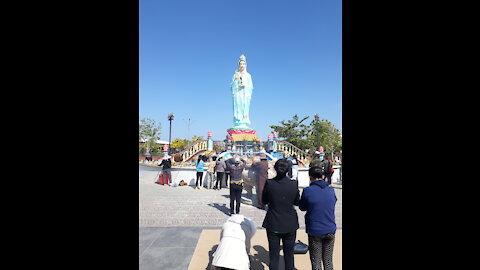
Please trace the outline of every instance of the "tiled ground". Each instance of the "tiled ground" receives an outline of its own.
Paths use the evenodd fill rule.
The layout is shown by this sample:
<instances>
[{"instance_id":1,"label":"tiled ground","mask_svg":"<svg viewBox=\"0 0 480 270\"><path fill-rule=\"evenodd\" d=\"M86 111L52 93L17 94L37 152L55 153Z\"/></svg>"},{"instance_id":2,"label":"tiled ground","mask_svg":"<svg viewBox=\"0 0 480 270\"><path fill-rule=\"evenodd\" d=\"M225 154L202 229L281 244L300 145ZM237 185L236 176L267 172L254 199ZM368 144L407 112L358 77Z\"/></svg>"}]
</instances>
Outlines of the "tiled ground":
<instances>
[{"instance_id":1,"label":"tiled ground","mask_svg":"<svg viewBox=\"0 0 480 270\"><path fill-rule=\"evenodd\" d=\"M150 181L139 179L139 227L175 227L179 226L186 227L220 227L225 221L230 208L229 203L229 189L224 189L218 191L206 189L200 190L196 190L189 186L175 187L157 185ZM256 223L258 227L261 227L266 212L250 205L242 203L240 213L250 218ZM342 189L335 188L338 201L336 207L336 223L340 229L342 225L342 199L341 201ZM304 218L305 213L297 209L299 219L300 227L305 227ZM249 204L250 200L246 198L245 189L242 194L242 201ZM255 195L255 188L253 192Z\"/></svg>"},{"instance_id":2,"label":"tiled ground","mask_svg":"<svg viewBox=\"0 0 480 270\"><path fill-rule=\"evenodd\" d=\"M156 185L152 181L139 178L139 269L144 270L156 269L183 270L187 269L191 260L200 235L203 229L219 229L228 217L229 207L229 192L227 188L220 191L210 190L196 190L191 187L174 187ZM266 212L250 205L242 204L240 213L252 219L260 230ZM342 228L342 187L334 189L338 200L336 206L336 220L338 229ZM304 229L304 213L298 210L300 227ZM242 196L246 203L250 202L247 198L244 190Z\"/></svg>"}]
</instances>

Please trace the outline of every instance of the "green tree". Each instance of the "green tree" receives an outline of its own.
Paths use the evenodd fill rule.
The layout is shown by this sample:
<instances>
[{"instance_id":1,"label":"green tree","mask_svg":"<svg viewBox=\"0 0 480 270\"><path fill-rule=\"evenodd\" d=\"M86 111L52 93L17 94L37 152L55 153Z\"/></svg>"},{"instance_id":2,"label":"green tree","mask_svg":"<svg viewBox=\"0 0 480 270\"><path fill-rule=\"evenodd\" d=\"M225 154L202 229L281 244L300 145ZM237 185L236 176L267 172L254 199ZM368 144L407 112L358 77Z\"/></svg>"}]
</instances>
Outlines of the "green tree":
<instances>
[{"instance_id":1,"label":"green tree","mask_svg":"<svg viewBox=\"0 0 480 270\"><path fill-rule=\"evenodd\" d=\"M293 116L292 120L284 121L279 122L282 125L274 125L270 126L273 130L277 132L279 138L282 138L303 150L310 149L312 154L319 146L323 146L326 152L332 154L336 151L342 151L342 141L340 132L330 121L322 119L315 113L313 120L307 125L303 123L310 117L308 116L301 119L296 115Z\"/></svg>"},{"instance_id":2,"label":"green tree","mask_svg":"<svg viewBox=\"0 0 480 270\"><path fill-rule=\"evenodd\" d=\"M193 143L204 139L202 136L198 136L194 135L191 140L184 140L185 144L184 148L183 150L187 148L185 147L191 146L189 145Z\"/></svg>"},{"instance_id":3,"label":"green tree","mask_svg":"<svg viewBox=\"0 0 480 270\"><path fill-rule=\"evenodd\" d=\"M171 148L174 149L181 151L184 150L187 145L186 142L186 140L181 139L177 138L172 141Z\"/></svg>"},{"instance_id":4,"label":"green tree","mask_svg":"<svg viewBox=\"0 0 480 270\"><path fill-rule=\"evenodd\" d=\"M155 149L158 148L156 141L160 139L160 137L161 123L156 124L155 120L148 118L144 118L139 121L139 141L141 142L145 142L146 152L149 153L151 149Z\"/></svg>"},{"instance_id":5,"label":"green tree","mask_svg":"<svg viewBox=\"0 0 480 270\"><path fill-rule=\"evenodd\" d=\"M218 153L222 152L224 149L225 148L219 145L213 145L213 150L217 152Z\"/></svg>"},{"instance_id":6,"label":"green tree","mask_svg":"<svg viewBox=\"0 0 480 270\"><path fill-rule=\"evenodd\" d=\"M191 139L190 143L193 142L199 141L204 139L203 136L196 136L195 134L192 138L192 141Z\"/></svg>"},{"instance_id":7,"label":"green tree","mask_svg":"<svg viewBox=\"0 0 480 270\"><path fill-rule=\"evenodd\" d=\"M309 116L299 119L298 115L295 114L291 120L285 121L284 120L280 121L281 126L275 125L271 125L270 128L277 132L278 137L282 138L291 143L297 147L301 149L307 149L311 146L311 142L309 141L307 137L310 132L309 126L305 125L303 122L309 118Z\"/></svg>"},{"instance_id":8,"label":"green tree","mask_svg":"<svg viewBox=\"0 0 480 270\"><path fill-rule=\"evenodd\" d=\"M342 141L341 134L337 128L330 121L323 119L323 120L316 114L314 118L310 124L310 133L308 137L314 148L318 149L319 146L323 146L326 153L330 153L333 159L333 153L336 151L340 151L342 146Z\"/></svg>"}]
</instances>

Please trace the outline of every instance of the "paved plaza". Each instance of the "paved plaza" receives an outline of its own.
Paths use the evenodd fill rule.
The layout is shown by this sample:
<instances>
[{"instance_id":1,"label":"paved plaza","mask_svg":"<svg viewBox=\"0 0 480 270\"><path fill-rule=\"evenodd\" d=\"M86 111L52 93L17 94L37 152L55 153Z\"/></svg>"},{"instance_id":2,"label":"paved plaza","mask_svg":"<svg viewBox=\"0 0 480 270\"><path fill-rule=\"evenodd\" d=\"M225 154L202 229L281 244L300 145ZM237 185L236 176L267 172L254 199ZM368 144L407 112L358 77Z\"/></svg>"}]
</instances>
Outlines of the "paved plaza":
<instances>
[{"instance_id":1,"label":"paved plaza","mask_svg":"<svg viewBox=\"0 0 480 270\"><path fill-rule=\"evenodd\" d=\"M158 269L187 270L202 230L207 229L220 229L228 217L229 209L229 190L225 188L219 191L206 189L197 190L189 186L170 187L156 184L150 179L139 178L139 269ZM252 219L260 230L266 212L250 205L251 201L246 196L245 189L242 194L242 203L240 213ZM341 186L336 186L335 191L338 199L335 211L337 227L342 229L342 191ZM304 213L296 207L299 218L300 229L305 229Z\"/></svg>"}]
</instances>

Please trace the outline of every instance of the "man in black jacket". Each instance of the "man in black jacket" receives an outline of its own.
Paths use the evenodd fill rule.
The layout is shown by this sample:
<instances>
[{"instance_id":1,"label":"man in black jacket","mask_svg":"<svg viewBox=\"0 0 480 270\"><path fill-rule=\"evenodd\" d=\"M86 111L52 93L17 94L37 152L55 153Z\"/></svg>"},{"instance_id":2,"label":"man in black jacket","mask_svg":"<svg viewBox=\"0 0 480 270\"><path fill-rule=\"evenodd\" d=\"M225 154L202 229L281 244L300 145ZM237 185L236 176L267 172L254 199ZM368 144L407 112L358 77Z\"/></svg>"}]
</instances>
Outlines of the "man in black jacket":
<instances>
[{"instance_id":1,"label":"man in black jacket","mask_svg":"<svg viewBox=\"0 0 480 270\"><path fill-rule=\"evenodd\" d=\"M274 167L277 173L276 177L267 181L263 191L262 200L263 204L268 204L268 209L262 226L267 229L267 236L269 244L269 259L270 257L269 269L274 270L279 270L279 264L280 239L282 239L285 267L286 270L294 270L294 247L296 236L296 231L299 227L298 218L294 205L298 206L300 195L297 185L297 181L293 181L286 175L289 170L289 165L288 161L284 159L280 159L275 163Z\"/></svg>"},{"instance_id":2,"label":"man in black jacket","mask_svg":"<svg viewBox=\"0 0 480 270\"><path fill-rule=\"evenodd\" d=\"M230 172L231 176L230 183L230 215L234 215L234 208L236 214L240 214L241 195L243 188L243 181L242 174L246 164L246 161L238 157L236 154L234 160L229 160L225 162L226 166ZM236 208L234 203L236 200Z\"/></svg>"}]
</instances>

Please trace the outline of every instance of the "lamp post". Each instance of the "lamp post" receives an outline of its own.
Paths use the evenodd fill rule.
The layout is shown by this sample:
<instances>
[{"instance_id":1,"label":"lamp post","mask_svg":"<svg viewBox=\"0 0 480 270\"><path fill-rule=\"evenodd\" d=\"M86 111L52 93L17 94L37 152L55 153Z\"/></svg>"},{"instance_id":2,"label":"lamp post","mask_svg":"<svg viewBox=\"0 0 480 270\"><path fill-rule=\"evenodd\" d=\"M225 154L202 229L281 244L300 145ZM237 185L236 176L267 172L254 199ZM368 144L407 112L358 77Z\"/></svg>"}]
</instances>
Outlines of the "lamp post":
<instances>
[{"instance_id":1,"label":"lamp post","mask_svg":"<svg viewBox=\"0 0 480 270\"><path fill-rule=\"evenodd\" d=\"M168 116L168 120L170 121L170 125L169 140L169 144L168 153L170 156L171 142L171 124L173 119L174 121L174 115L175 114L171 113Z\"/></svg>"}]
</instances>

